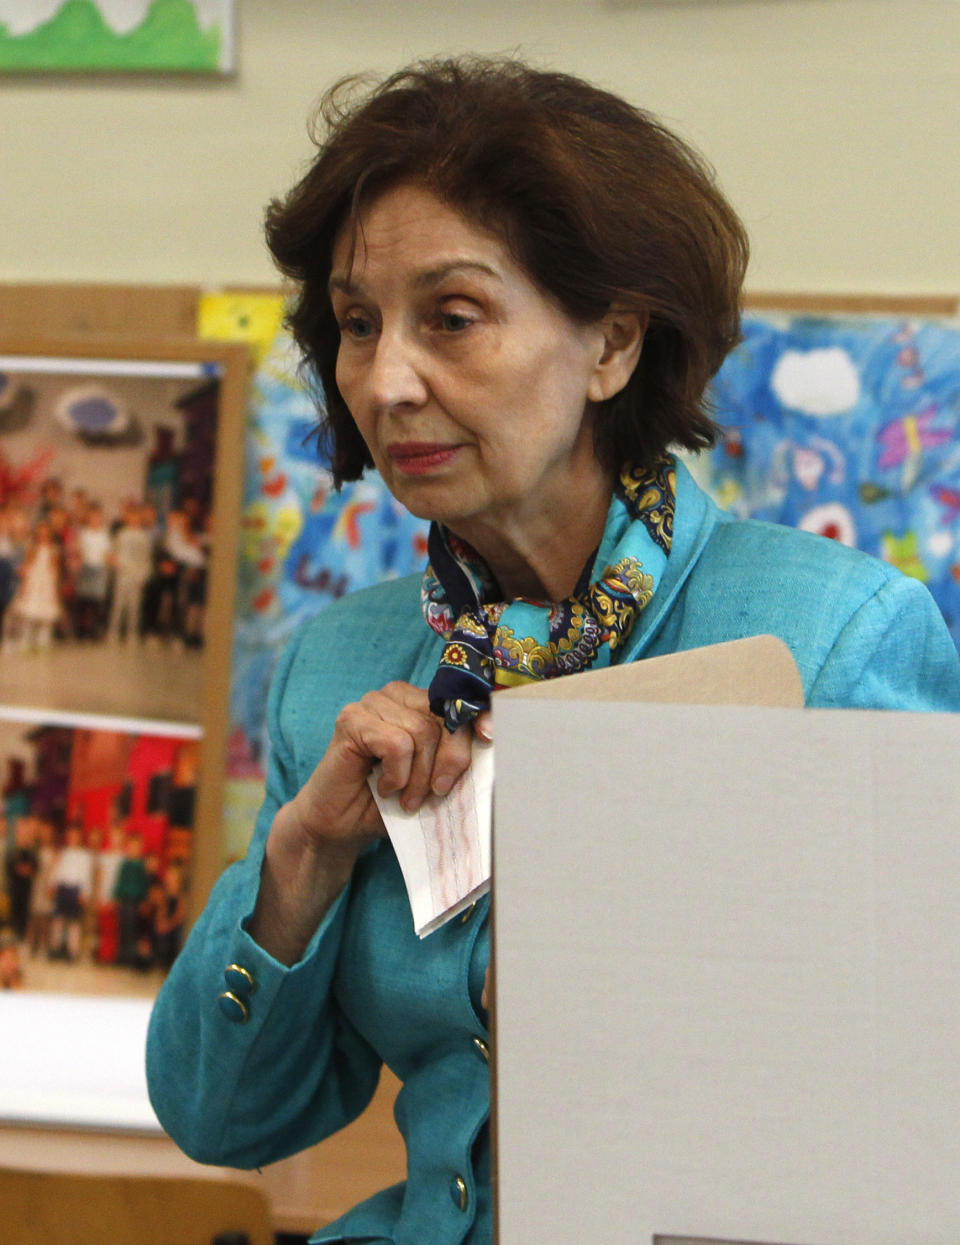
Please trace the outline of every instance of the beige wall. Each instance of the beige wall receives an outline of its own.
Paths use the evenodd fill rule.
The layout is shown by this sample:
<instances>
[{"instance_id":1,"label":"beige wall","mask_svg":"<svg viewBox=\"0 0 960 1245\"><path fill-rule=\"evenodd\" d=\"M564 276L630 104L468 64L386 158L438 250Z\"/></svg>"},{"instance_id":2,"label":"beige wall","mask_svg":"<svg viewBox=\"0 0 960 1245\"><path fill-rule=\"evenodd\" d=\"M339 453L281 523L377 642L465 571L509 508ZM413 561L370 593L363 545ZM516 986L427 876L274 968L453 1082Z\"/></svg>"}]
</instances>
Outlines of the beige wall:
<instances>
[{"instance_id":1,"label":"beige wall","mask_svg":"<svg viewBox=\"0 0 960 1245\"><path fill-rule=\"evenodd\" d=\"M0 81L0 280L88 280L237 283L274 280L259 237L262 205L288 184L306 154L305 117L318 90L342 72L360 68L389 69L414 56L464 50L518 50L538 62L583 73L659 113L710 156L753 237L752 289L960 294L960 0L360 0L239 0L238 74L230 81L29 78Z\"/></svg>"}]
</instances>

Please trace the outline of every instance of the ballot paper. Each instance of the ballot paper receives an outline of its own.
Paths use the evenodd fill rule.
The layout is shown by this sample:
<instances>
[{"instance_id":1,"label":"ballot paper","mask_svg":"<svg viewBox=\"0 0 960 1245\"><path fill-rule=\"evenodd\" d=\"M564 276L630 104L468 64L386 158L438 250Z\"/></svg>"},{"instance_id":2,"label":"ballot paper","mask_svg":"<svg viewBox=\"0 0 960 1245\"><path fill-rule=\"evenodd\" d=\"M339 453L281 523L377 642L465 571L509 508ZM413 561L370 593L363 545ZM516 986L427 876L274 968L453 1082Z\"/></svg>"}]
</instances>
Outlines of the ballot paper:
<instances>
[{"instance_id":1,"label":"ballot paper","mask_svg":"<svg viewBox=\"0 0 960 1245\"><path fill-rule=\"evenodd\" d=\"M403 810L398 795L380 796L376 790L381 768L375 767L368 780L400 865L411 904L415 931L423 939L490 890L493 771L493 744L474 738L471 764L445 797L429 796L415 813Z\"/></svg>"}]
</instances>

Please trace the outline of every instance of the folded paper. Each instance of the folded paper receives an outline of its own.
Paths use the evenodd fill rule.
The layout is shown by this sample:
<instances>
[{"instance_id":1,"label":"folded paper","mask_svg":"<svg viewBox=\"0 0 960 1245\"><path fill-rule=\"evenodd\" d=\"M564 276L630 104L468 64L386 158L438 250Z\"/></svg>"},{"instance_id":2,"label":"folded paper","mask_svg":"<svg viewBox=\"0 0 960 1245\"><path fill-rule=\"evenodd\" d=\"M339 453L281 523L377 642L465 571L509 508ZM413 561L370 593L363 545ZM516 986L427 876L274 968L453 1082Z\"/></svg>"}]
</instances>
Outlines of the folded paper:
<instances>
[{"instance_id":1,"label":"folded paper","mask_svg":"<svg viewBox=\"0 0 960 1245\"><path fill-rule=\"evenodd\" d=\"M446 796L429 796L415 813L403 810L397 793L383 798L376 790L381 768L376 766L368 781L396 854L409 895L416 934L424 938L489 890L491 870L491 833L493 777L493 745L474 738L472 763Z\"/></svg>"}]
</instances>

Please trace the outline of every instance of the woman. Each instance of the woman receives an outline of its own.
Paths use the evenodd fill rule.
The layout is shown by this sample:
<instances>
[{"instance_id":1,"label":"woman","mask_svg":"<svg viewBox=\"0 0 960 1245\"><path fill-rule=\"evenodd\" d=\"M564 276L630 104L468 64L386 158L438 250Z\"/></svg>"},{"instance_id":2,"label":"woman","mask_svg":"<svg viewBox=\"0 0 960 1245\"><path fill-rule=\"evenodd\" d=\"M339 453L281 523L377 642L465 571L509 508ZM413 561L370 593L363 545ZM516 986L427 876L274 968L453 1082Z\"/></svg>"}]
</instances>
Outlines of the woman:
<instances>
[{"instance_id":1,"label":"woman","mask_svg":"<svg viewBox=\"0 0 960 1245\"><path fill-rule=\"evenodd\" d=\"M369 1200L313 1239L318 1241L485 1242L491 1237L487 1015L483 998L489 939L486 902L419 942L398 869L366 782L375 758L383 761L379 787L415 810L429 792L444 793L468 764L473 731L488 735L491 688L769 631L781 635L796 655L810 704L960 709L960 666L947 632L924 588L885 565L817 537L723 516L668 453L670 444L697 450L714 440L703 389L738 338L738 297L748 249L742 228L699 159L649 117L585 82L512 64L468 60L413 67L353 103L336 90L326 101L327 136L304 179L268 212L268 239L277 262L300 286L290 323L326 394L326 422L337 483L375 465L399 500L432 523L426 579L397 581L344 599L302 630L280 663L269 705L273 744L266 800L248 858L223 876L161 993L152 1022L149 1057L152 1097L162 1123L199 1160L253 1167L305 1147L354 1118L372 1096L382 1060L404 1081L395 1114L408 1148L408 1181Z\"/></svg>"}]
</instances>

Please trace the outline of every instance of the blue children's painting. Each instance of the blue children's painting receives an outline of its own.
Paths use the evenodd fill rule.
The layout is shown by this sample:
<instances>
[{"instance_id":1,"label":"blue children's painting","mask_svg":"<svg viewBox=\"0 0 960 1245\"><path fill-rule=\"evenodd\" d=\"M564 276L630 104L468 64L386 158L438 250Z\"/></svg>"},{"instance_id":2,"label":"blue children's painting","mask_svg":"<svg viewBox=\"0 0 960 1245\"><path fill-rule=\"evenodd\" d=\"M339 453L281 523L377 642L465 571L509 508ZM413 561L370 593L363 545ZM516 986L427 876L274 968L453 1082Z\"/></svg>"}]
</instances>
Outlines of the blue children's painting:
<instances>
[{"instance_id":1,"label":"blue children's painting","mask_svg":"<svg viewBox=\"0 0 960 1245\"><path fill-rule=\"evenodd\" d=\"M724 365L715 382L716 419L726 428L726 440L701 464L698 475L721 505L740 516L771 520L823 534L882 558L928 585L960 647L960 327L947 321L750 315L744 325L745 340Z\"/></svg>"},{"instance_id":2,"label":"blue children's painting","mask_svg":"<svg viewBox=\"0 0 960 1245\"><path fill-rule=\"evenodd\" d=\"M715 383L716 415L726 430L725 441L694 464L696 475L721 505L735 513L798 526L864 549L927 583L960 646L960 327L947 321L764 315L746 317L744 342L725 364ZM375 472L336 493L314 437L317 410L298 380L293 346L280 326L283 305L272 295L211 295L201 304L201 333L246 338L254 348L256 363L246 433L246 471L231 698L231 727L225 816L226 856L244 852L262 794L266 750L265 705L270 679L282 646L298 624L350 590L422 569L426 558L426 525L398 507Z\"/></svg>"}]
</instances>

